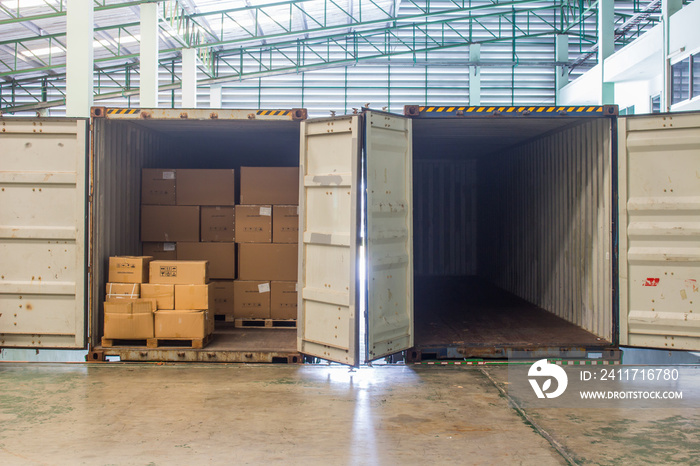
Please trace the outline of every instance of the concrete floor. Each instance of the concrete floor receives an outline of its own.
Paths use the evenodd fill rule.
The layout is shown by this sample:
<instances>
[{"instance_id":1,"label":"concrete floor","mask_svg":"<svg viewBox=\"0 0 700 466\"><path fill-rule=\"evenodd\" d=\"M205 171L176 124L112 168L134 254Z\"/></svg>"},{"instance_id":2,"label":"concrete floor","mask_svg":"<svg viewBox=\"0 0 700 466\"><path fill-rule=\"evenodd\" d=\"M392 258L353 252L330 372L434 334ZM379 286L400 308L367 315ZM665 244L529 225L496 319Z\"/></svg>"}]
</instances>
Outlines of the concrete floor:
<instances>
[{"instance_id":1,"label":"concrete floor","mask_svg":"<svg viewBox=\"0 0 700 466\"><path fill-rule=\"evenodd\" d=\"M132 465L217 464L403 464L639 464L698 463L700 456L700 410L549 409L524 413L516 411L499 389L505 385L508 371L501 367L383 366L350 371L344 367L278 365L256 366L232 365L78 364L38 364L0 363L0 464L125 464Z\"/></svg>"}]
</instances>

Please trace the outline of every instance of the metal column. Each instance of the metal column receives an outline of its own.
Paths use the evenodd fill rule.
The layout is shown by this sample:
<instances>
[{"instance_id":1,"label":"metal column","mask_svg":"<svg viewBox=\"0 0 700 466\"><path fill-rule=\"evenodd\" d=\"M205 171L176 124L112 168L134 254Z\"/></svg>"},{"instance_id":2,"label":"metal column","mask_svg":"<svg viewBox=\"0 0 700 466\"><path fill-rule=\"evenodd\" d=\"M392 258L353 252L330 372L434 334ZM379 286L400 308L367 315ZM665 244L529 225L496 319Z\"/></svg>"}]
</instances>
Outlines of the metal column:
<instances>
[{"instance_id":1,"label":"metal column","mask_svg":"<svg viewBox=\"0 0 700 466\"><path fill-rule=\"evenodd\" d=\"M154 108L158 106L158 51L159 47L157 3L142 3L140 6L140 28L141 32L140 47L140 86L139 90L140 104L141 108Z\"/></svg>"},{"instance_id":2,"label":"metal column","mask_svg":"<svg viewBox=\"0 0 700 466\"><path fill-rule=\"evenodd\" d=\"M563 34L555 36L555 61L558 63L568 63L568 35ZM555 103L559 105L560 91L569 82L568 69L565 65L557 65L555 68L555 89L556 93L555 98Z\"/></svg>"},{"instance_id":3,"label":"metal column","mask_svg":"<svg viewBox=\"0 0 700 466\"><path fill-rule=\"evenodd\" d=\"M476 106L480 105L481 87L481 83L480 66L474 64L480 62L480 56L481 44L471 44L469 47L469 60L472 64L469 68L469 105Z\"/></svg>"},{"instance_id":4,"label":"metal column","mask_svg":"<svg viewBox=\"0 0 700 466\"><path fill-rule=\"evenodd\" d=\"M183 48L181 52L182 56L181 79L182 95L181 108L197 108L197 51L193 48Z\"/></svg>"},{"instance_id":5,"label":"metal column","mask_svg":"<svg viewBox=\"0 0 700 466\"><path fill-rule=\"evenodd\" d=\"M615 50L614 40L615 36L614 11L614 0L599 0L598 5L598 62L601 66L601 77L602 81L601 104L614 104L614 83L609 83L605 81L605 59L612 55Z\"/></svg>"},{"instance_id":6,"label":"metal column","mask_svg":"<svg viewBox=\"0 0 700 466\"><path fill-rule=\"evenodd\" d=\"M222 108L222 84L215 85L210 85L210 108Z\"/></svg>"},{"instance_id":7,"label":"metal column","mask_svg":"<svg viewBox=\"0 0 700 466\"><path fill-rule=\"evenodd\" d=\"M661 106L661 112L666 112L670 111L672 99L671 68L669 59L670 47L670 17L682 8L682 0L662 0L662 32L663 36L662 51L662 79Z\"/></svg>"},{"instance_id":8,"label":"metal column","mask_svg":"<svg viewBox=\"0 0 700 466\"><path fill-rule=\"evenodd\" d=\"M94 70L93 55L94 0L72 0L67 9L67 23L66 90L66 116L73 117L90 117L90 107L93 103Z\"/></svg>"}]
</instances>

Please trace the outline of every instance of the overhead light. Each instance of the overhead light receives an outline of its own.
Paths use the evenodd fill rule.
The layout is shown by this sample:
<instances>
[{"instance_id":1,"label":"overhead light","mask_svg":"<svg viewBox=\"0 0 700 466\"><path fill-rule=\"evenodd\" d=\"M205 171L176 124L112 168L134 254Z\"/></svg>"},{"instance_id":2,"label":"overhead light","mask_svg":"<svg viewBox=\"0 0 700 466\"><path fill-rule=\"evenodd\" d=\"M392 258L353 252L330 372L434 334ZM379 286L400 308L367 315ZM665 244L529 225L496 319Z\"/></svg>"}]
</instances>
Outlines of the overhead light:
<instances>
[{"instance_id":1,"label":"overhead light","mask_svg":"<svg viewBox=\"0 0 700 466\"><path fill-rule=\"evenodd\" d=\"M66 52L62 48L55 46L57 47L49 47L31 50L25 51L20 52L21 55L31 58L32 57L45 56L50 54L54 55L59 54L63 54Z\"/></svg>"}]
</instances>

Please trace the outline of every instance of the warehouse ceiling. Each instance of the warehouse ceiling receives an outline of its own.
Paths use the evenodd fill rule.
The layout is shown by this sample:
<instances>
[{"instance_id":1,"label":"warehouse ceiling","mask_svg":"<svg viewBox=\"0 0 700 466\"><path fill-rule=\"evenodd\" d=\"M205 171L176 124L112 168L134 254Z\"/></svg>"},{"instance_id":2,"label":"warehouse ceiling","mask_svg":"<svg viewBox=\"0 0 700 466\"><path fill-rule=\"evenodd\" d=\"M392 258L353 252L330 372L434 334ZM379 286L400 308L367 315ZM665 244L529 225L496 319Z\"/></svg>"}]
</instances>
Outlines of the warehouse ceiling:
<instances>
[{"instance_id":1,"label":"warehouse ceiling","mask_svg":"<svg viewBox=\"0 0 700 466\"><path fill-rule=\"evenodd\" d=\"M567 65L573 78L596 63L596 1L586 0L168 0L158 2L160 15L160 69L161 107L178 107L179 100L181 48L195 47L199 55L199 89L222 84L224 108L308 107L312 115L332 111L347 112L366 103L392 110L407 104L432 104L467 99L469 65L482 66L482 104L553 103L555 65ZM65 100L66 0L0 0L0 111L12 113L54 107L58 116ZM138 106L139 15L141 0L94 0L96 104L114 106ZM615 0L617 42L619 47L632 40L659 21L660 0L647 1ZM565 64L554 62L554 34L569 35L569 58ZM469 62L469 45L482 44L479 63ZM208 106L207 92L202 91L200 106Z\"/></svg>"}]
</instances>

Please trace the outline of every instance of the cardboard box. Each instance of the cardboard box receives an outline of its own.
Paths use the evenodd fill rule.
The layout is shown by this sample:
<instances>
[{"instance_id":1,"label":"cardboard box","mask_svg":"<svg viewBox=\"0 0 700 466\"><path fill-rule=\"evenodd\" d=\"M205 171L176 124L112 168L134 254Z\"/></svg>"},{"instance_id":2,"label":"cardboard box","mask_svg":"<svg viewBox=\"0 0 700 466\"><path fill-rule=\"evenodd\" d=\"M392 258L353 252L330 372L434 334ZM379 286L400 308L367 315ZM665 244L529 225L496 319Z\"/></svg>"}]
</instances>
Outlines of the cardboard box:
<instances>
[{"instance_id":1,"label":"cardboard box","mask_svg":"<svg viewBox=\"0 0 700 466\"><path fill-rule=\"evenodd\" d=\"M241 167L241 204L299 205L299 171L298 167Z\"/></svg>"},{"instance_id":2,"label":"cardboard box","mask_svg":"<svg viewBox=\"0 0 700 466\"><path fill-rule=\"evenodd\" d=\"M272 206L268 205L239 205L235 207L236 214L235 237L237 243L270 243L272 240Z\"/></svg>"},{"instance_id":3,"label":"cardboard box","mask_svg":"<svg viewBox=\"0 0 700 466\"><path fill-rule=\"evenodd\" d=\"M148 282L149 264L154 258L150 256L112 256L109 260L108 283L144 283Z\"/></svg>"},{"instance_id":4,"label":"cardboard box","mask_svg":"<svg viewBox=\"0 0 700 466\"><path fill-rule=\"evenodd\" d=\"M159 284L207 284L209 279L208 270L208 261L179 261L153 261L150 265L150 283Z\"/></svg>"},{"instance_id":5,"label":"cardboard box","mask_svg":"<svg viewBox=\"0 0 700 466\"><path fill-rule=\"evenodd\" d=\"M270 283L267 281L246 281L236 280L234 283L234 317L239 318L270 318Z\"/></svg>"},{"instance_id":6,"label":"cardboard box","mask_svg":"<svg viewBox=\"0 0 700 466\"><path fill-rule=\"evenodd\" d=\"M112 339L145 339L154 337L154 322L153 313L150 302L104 302L104 337Z\"/></svg>"},{"instance_id":7,"label":"cardboard box","mask_svg":"<svg viewBox=\"0 0 700 466\"><path fill-rule=\"evenodd\" d=\"M177 260L176 251L176 242L160 242L154 243L150 242L142 243L143 255L152 256L156 260Z\"/></svg>"},{"instance_id":8,"label":"cardboard box","mask_svg":"<svg viewBox=\"0 0 700 466\"><path fill-rule=\"evenodd\" d=\"M273 281L270 286L271 290L271 306L270 311L272 319L297 319L297 282L291 282Z\"/></svg>"},{"instance_id":9,"label":"cardboard box","mask_svg":"<svg viewBox=\"0 0 700 466\"><path fill-rule=\"evenodd\" d=\"M185 242L178 243L177 250L178 260L207 260L209 263L209 277L213 279L232 279L236 278L236 252L235 243L202 243Z\"/></svg>"},{"instance_id":10,"label":"cardboard box","mask_svg":"<svg viewBox=\"0 0 700 466\"><path fill-rule=\"evenodd\" d=\"M214 315L234 315L234 288L235 282L228 280L226 281L211 281L212 288L210 290L213 297L213 306L212 310Z\"/></svg>"},{"instance_id":11,"label":"cardboard box","mask_svg":"<svg viewBox=\"0 0 700 466\"><path fill-rule=\"evenodd\" d=\"M204 310L213 308L213 302L212 283L205 285L175 285L175 309L181 309Z\"/></svg>"},{"instance_id":12,"label":"cardboard box","mask_svg":"<svg viewBox=\"0 0 700 466\"><path fill-rule=\"evenodd\" d=\"M143 205L141 208L141 242L166 242L189 241L199 241L200 227L200 216L199 207L195 206L159 206Z\"/></svg>"},{"instance_id":13,"label":"cardboard box","mask_svg":"<svg viewBox=\"0 0 700 466\"><path fill-rule=\"evenodd\" d=\"M275 205L273 209L272 225L273 231L272 238L272 242L277 243L298 243L299 227L299 206L279 206Z\"/></svg>"},{"instance_id":14,"label":"cardboard box","mask_svg":"<svg viewBox=\"0 0 700 466\"><path fill-rule=\"evenodd\" d=\"M173 338L174 339L202 339L213 333L214 327L214 320L210 311L206 310L159 310L155 312L155 337L163 339Z\"/></svg>"},{"instance_id":15,"label":"cardboard box","mask_svg":"<svg viewBox=\"0 0 700 466\"><path fill-rule=\"evenodd\" d=\"M121 299L133 299L140 298L140 290L141 284L137 283L107 283L106 286L105 297L106 301L117 301Z\"/></svg>"},{"instance_id":16,"label":"cardboard box","mask_svg":"<svg viewBox=\"0 0 700 466\"><path fill-rule=\"evenodd\" d=\"M233 206L235 203L235 171L232 169L180 169L177 173L177 205L186 206L186 205L193 206Z\"/></svg>"},{"instance_id":17,"label":"cardboard box","mask_svg":"<svg viewBox=\"0 0 700 466\"><path fill-rule=\"evenodd\" d=\"M239 252L238 275L240 280L292 281L297 281L298 248L298 244L264 244L244 243L239 245Z\"/></svg>"},{"instance_id":18,"label":"cardboard box","mask_svg":"<svg viewBox=\"0 0 700 466\"><path fill-rule=\"evenodd\" d=\"M202 242L234 242L235 238L235 207L216 206L214 207L201 207L201 230L200 237Z\"/></svg>"},{"instance_id":19,"label":"cardboard box","mask_svg":"<svg viewBox=\"0 0 700 466\"><path fill-rule=\"evenodd\" d=\"M154 298L142 298L144 297L132 298L125 297L123 298L107 300L106 302L113 303L148 303L152 311L158 310L157 304L157 300Z\"/></svg>"},{"instance_id":20,"label":"cardboard box","mask_svg":"<svg viewBox=\"0 0 700 466\"><path fill-rule=\"evenodd\" d=\"M141 200L141 204L150 205L176 205L176 170L172 169L142 169Z\"/></svg>"},{"instance_id":21,"label":"cardboard box","mask_svg":"<svg viewBox=\"0 0 700 466\"><path fill-rule=\"evenodd\" d=\"M170 284L158 284L150 283L141 285L141 297L144 299L155 299L156 301L157 309L170 310L175 308L174 285Z\"/></svg>"}]
</instances>

